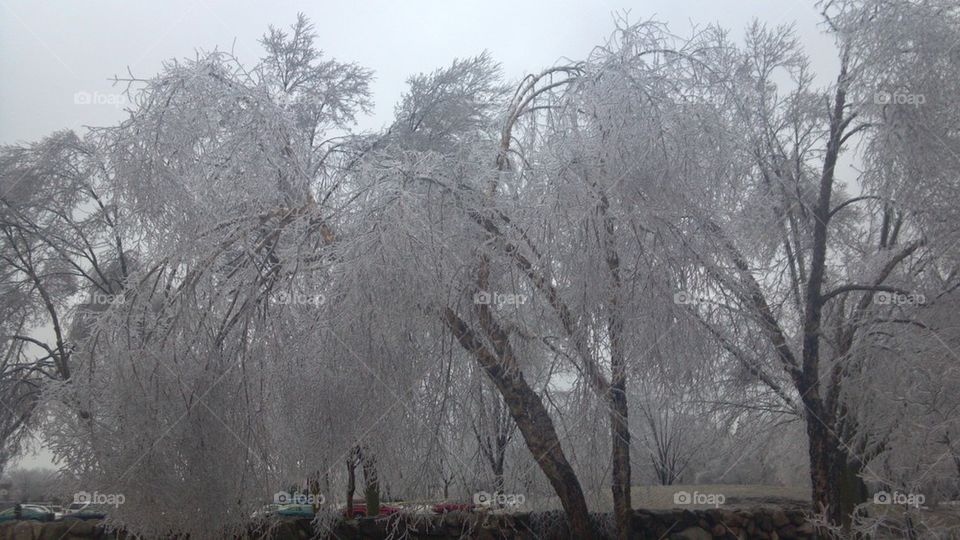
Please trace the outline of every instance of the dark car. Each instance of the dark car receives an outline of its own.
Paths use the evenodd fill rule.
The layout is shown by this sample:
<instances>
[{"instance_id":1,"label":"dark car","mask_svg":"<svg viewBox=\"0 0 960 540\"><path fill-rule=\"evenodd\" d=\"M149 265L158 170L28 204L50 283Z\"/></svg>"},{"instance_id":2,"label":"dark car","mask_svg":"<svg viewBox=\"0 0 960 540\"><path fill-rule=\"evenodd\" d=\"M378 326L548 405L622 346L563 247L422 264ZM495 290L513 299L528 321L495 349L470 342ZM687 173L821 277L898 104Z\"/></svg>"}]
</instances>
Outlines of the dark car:
<instances>
[{"instance_id":1,"label":"dark car","mask_svg":"<svg viewBox=\"0 0 960 540\"><path fill-rule=\"evenodd\" d=\"M64 519L78 519L82 520L93 519L105 519L110 506L86 503L72 503L67 509Z\"/></svg>"},{"instance_id":2,"label":"dark car","mask_svg":"<svg viewBox=\"0 0 960 540\"><path fill-rule=\"evenodd\" d=\"M291 504L287 505L283 505L273 513L275 515L293 517L307 517L312 518L315 514L312 505L304 504Z\"/></svg>"},{"instance_id":3,"label":"dark car","mask_svg":"<svg viewBox=\"0 0 960 540\"><path fill-rule=\"evenodd\" d=\"M19 519L26 520L32 520L45 522L50 521L54 521L55 517L54 513L42 507L34 505L22 505ZM16 511L14 507L0 512L0 522L4 522L17 520Z\"/></svg>"}]
</instances>

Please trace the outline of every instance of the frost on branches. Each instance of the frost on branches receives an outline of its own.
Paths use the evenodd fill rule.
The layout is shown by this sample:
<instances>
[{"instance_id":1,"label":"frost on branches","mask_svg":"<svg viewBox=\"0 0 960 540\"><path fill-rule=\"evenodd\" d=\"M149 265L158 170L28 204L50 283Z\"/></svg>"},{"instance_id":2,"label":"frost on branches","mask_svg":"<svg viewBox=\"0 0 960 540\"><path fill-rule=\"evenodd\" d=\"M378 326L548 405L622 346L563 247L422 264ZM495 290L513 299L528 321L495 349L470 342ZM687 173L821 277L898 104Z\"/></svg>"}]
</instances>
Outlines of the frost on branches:
<instances>
[{"instance_id":1,"label":"frost on branches","mask_svg":"<svg viewBox=\"0 0 960 540\"><path fill-rule=\"evenodd\" d=\"M220 50L168 62L154 78L123 78L132 107L127 121L80 136L67 132L0 153L0 233L4 410L1 465L37 432L55 453L72 490L125 495L109 522L146 537L182 532L200 539L241 532L278 491L311 494L319 525L330 526L354 494L369 506L395 501L465 501L477 493L522 494L527 510L562 509L575 535L593 535L590 511L612 511L606 527L629 538L634 486L734 482L795 484L809 489L817 523L827 531L915 534L925 515L916 507L895 518L872 512L873 492L923 493L928 505L960 496L960 449L957 302L960 86L960 12L948 2L846 0L821 3L825 27L835 39L839 70L822 86L792 29L753 23L740 39L712 25L680 38L658 22L618 23L613 36L582 59L511 81L487 52L411 78L389 126L376 133L357 132L354 121L371 110L369 69L324 57L306 18L262 37L263 57L252 65Z\"/></svg>"}]
</instances>

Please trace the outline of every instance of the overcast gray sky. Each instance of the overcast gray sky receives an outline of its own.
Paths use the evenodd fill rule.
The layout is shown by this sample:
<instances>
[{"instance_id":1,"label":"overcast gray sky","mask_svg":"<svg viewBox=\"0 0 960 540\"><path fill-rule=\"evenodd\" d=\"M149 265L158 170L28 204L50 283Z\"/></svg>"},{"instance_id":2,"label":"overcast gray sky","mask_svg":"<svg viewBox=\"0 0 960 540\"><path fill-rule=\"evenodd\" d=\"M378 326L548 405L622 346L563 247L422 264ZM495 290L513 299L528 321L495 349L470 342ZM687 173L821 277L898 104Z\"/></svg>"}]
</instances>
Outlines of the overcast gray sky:
<instances>
[{"instance_id":1,"label":"overcast gray sky","mask_svg":"<svg viewBox=\"0 0 960 540\"><path fill-rule=\"evenodd\" d=\"M123 109L107 103L75 104L78 91L103 97L120 92L108 79L129 69L141 78L156 74L164 59L192 56L195 49L232 48L243 61L252 64L262 55L257 40L269 25L286 26L294 22L297 12L303 11L316 25L319 46L338 60L356 62L375 71L375 116L362 120L361 127L375 129L388 122L408 76L446 65L454 58L489 50L512 78L553 64L563 57L581 59L612 32L613 13L629 9L631 21L654 17L669 24L675 33L686 34L692 24L717 23L738 32L754 17L773 23L795 22L821 73L832 79L833 53L830 40L821 34L814 0L563 0L545 1L457 0L296 1L181 0L147 1L99 0L70 1L0 0L0 143L33 141L57 129L113 124L124 116Z\"/></svg>"},{"instance_id":2,"label":"overcast gray sky","mask_svg":"<svg viewBox=\"0 0 960 540\"><path fill-rule=\"evenodd\" d=\"M693 25L717 23L739 34L754 17L771 24L794 23L824 85L835 78L837 62L831 40L823 34L814 0L536 0L419 0L331 1L166 0L154 2L121 0L0 0L0 144L34 141L58 129L110 125L124 118L123 108L107 103L76 104L78 92L108 101L121 90L108 80L114 75L125 75L128 67L137 77L152 77L165 59L191 57L196 49L232 48L241 60L251 66L262 55L258 40L270 24L287 27L302 11L315 23L319 47L338 60L356 62L375 71L375 115L360 122L363 129L376 129L388 123L408 76L450 64L451 59L490 51L510 77L518 78L567 58L582 59L613 31L614 13L629 10L631 21L653 18L668 23L675 33L687 34ZM49 453L44 451L21 462L23 467L50 466Z\"/></svg>"}]
</instances>

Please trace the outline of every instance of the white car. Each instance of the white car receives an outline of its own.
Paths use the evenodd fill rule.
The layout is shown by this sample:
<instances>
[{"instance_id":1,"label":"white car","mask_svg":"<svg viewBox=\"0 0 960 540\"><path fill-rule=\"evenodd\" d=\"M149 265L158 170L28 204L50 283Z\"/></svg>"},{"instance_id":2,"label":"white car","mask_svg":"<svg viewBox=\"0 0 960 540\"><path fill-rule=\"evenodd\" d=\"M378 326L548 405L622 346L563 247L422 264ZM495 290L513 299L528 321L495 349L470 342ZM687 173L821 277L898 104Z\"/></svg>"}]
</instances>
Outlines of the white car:
<instances>
[{"instance_id":1,"label":"white car","mask_svg":"<svg viewBox=\"0 0 960 540\"><path fill-rule=\"evenodd\" d=\"M54 520L61 520L64 514L64 509L62 506L54 505L48 505L47 508L54 513Z\"/></svg>"},{"instance_id":2,"label":"white car","mask_svg":"<svg viewBox=\"0 0 960 540\"><path fill-rule=\"evenodd\" d=\"M87 507L91 503L78 502L74 502L67 506L63 514L64 515L71 515L76 513L82 510Z\"/></svg>"}]
</instances>

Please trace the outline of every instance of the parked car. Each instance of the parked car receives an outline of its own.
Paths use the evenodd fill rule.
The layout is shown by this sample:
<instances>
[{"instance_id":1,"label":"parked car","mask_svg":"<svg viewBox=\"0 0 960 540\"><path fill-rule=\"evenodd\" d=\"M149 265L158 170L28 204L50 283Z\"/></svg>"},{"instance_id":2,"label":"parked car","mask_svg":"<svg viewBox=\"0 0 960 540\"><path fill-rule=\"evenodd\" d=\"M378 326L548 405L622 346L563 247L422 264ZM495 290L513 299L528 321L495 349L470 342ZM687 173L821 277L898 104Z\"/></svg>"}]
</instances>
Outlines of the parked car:
<instances>
[{"instance_id":1,"label":"parked car","mask_svg":"<svg viewBox=\"0 0 960 540\"><path fill-rule=\"evenodd\" d=\"M64 514L68 516L81 510L87 507L91 503L83 502L73 502L66 507Z\"/></svg>"},{"instance_id":2,"label":"parked car","mask_svg":"<svg viewBox=\"0 0 960 540\"><path fill-rule=\"evenodd\" d=\"M315 514L312 505L298 504L291 504L287 505L281 505L274 513L274 515L293 517L306 517L313 518Z\"/></svg>"},{"instance_id":3,"label":"parked car","mask_svg":"<svg viewBox=\"0 0 960 540\"><path fill-rule=\"evenodd\" d=\"M73 503L68 507L64 519L80 519L84 520L91 519L104 519L107 515L108 511L110 507L106 505L102 505L87 503Z\"/></svg>"},{"instance_id":4,"label":"parked car","mask_svg":"<svg viewBox=\"0 0 960 540\"><path fill-rule=\"evenodd\" d=\"M462 503L439 503L433 506L433 512L440 514L456 511L465 511L467 512L472 511L476 508L474 504Z\"/></svg>"},{"instance_id":5,"label":"parked car","mask_svg":"<svg viewBox=\"0 0 960 540\"><path fill-rule=\"evenodd\" d=\"M39 504L28 503L21 505L25 508L28 508L35 511L47 514L51 516L50 520L56 520L57 516L56 512L50 506Z\"/></svg>"},{"instance_id":6,"label":"parked car","mask_svg":"<svg viewBox=\"0 0 960 540\"><path fill-rule=\"evenodd\" d=\"M353 508L353 513L354 517L367 517L367 509L365 503L354 503ZM388 516L399 512L400 508L392 506L381 505L379 511L379 516ZM343 511L345 517L348 515L346 507Z\"/></svg>"},{"instance_id":7,"label":"parked car","mask_svg":"<svg viewBox=\"0 0 960 540\"><path fill-rule=\"evenodd\" d=\"M258 519L274 515L277 510L279 510L282 505L275 503L271 503L265 505L251 514L251 519Z\"/></svg>"},{"instance_id":8,"label":"parked car","mask_svg":"<svg viewBox=\"0 0 960 540\"><path fill-rule=\"evenodd\" d=\"M315 514L311 505L303 504L286 504L270 503L255 511L251 516L252 519L256 519L274 516L299 517L308 517L312 518Z\"/></svg>"},{"instance_id":9,"label":"parked car","mask_svg":"<svg viewBox=\"0 0 960 540\"><path fill-rule=\"evenodd\" d=\"M32 520L46 522L55 520L54 513L40 506L25 504L21 506L20 520ZM0 513L0 522L14 521L18 519L16 515L16 508L8 508Z\"/></svg>"},{"instance_id":10,"label":"parked car","mask_svg":"<svg viewBox=\"0 0 960 540\"><path fill-rule=\"evenodd\" d=\"M58 505L44 505L48 510L54 513L54 520L58 520L62 519L65 511L63 507Z\"/></svg>"}]
</instances>

